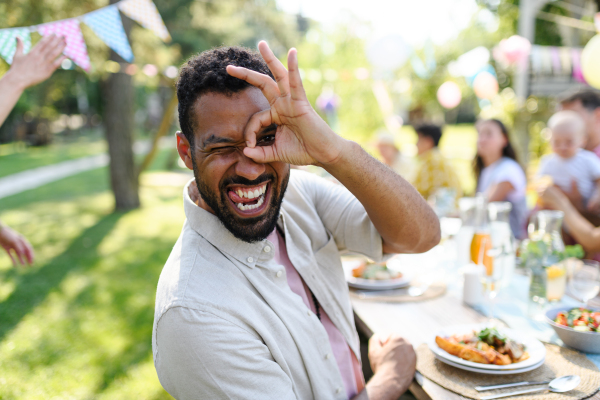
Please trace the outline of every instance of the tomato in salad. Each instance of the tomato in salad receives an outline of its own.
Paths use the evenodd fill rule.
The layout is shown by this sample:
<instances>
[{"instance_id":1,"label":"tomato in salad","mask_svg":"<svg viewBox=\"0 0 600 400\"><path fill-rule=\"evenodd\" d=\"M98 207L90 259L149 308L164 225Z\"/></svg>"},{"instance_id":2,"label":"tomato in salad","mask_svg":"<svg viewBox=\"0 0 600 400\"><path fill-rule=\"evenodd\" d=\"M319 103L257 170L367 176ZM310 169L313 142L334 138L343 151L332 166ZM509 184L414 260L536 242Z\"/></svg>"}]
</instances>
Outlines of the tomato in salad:
<instances>
[{"instance_id":1,"label":"tomato in salad","mask_svg":"<svg viewBox=\"0 0 600 400\"><path fill-rule=\"evenodd\" d=\"M591 310L582 307L580 308L574 308L565 312L559 312L554 322L560 325L566 326L578 331L589 332L600 332L599 328L600 324L600 312Z\"/></svg>"}]
</instances>

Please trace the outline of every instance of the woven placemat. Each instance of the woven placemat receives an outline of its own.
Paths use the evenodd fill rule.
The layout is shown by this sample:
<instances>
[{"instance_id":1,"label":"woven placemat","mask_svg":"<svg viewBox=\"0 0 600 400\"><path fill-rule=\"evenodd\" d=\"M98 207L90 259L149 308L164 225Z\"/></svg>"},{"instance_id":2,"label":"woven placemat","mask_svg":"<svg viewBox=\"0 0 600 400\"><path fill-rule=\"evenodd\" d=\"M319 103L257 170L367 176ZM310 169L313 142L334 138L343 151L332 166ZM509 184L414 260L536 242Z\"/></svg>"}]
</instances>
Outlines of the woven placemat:
<instances>
[{"instance_id":1,"label":"woven placemat","mask_svg":"<svg viewBox=\"0 0 600 400\"><path fill-rule=\"evenodd\" d=\"M541 392L514 397L520 400L562 400L585 399L595 394L600 386L600 372L596 366L581 353L554 345L546 344L546 359L542 366L532 371L519 374L503 375L489 375L476 373L463 370L450 366L436 359L434 355L426 344L421 344L417 349L417 369L422 375L441 386L464 397L475 399L494 394L507 393L523 389L523 387L503 389L481 392L477 392L473 387L483 385L491 385L514 382L527 381L547 381L563 375L579 375L582 383L575 389L566 393ZM534 385L527 388L534 388Z\"/></svg>"},{"instance_id":2,"label":"woven placemat","mask_svg":"<svg viewBox=\"0 0 600 400\"><path fill-rule=\"evenodd\" d=\"M370 301L399 303L408 302L417 302L429 300L442 296L446 291L446 284L442 282L438 282L430 285L421 296L410 296L407 294L394 294L393 291L382 291L382 294L378 294L378 291L371 291L367 294L362 294L363 290L350 288L350 296L358 299ZM402 293L406 293L406 288L402 289L397 290Z\"/></svg>"}]
</instances>

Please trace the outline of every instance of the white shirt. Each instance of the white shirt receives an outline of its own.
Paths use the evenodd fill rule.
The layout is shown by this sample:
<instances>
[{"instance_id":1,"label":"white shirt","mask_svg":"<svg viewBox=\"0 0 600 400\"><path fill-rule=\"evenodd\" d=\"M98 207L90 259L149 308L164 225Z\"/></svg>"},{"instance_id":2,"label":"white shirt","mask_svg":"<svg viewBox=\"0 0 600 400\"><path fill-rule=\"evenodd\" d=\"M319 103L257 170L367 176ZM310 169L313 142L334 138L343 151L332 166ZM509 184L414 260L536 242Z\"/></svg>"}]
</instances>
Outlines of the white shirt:
<instances>
[{"instance_id":1,"label":"white shirt","mask_svg":"<svg viewBox=\"0 0 600 400\"><path fill-rule=\"evenodd\" d=\"M483 169L480 176L478 185L477 192L486 192L490 187L503 182L510 182L514 189L507 196L507 201L514 203L526 197L526 189L527 183L525 173L519 164L515 161L506 157L504 157Z\"/></svg>"},{"instance_id":2,"label":"white shirt","mask_svg":"<svg viewBox=\"0 0 600 400\"><path fill-rule=\"evenodd\" d=\"M184 207L187 219L180 236L161 274L157 291L152 345L155 365L161 385L177 399L346 399L342 378L334 358L327 333L318 318L288 286L284 267L273 262L273 244L266 240L254 243L244 242L234 237L214 215L195 205L190 198L187 185L184 191ZM284 231L289 259L331 320L342 334L356 357L360 360L359 343L339 252L347 250L365 255L377 261L383 260L382 240L359 201L345 188L303 171L292 170L287 191L282 204L279 225Z\"/></svg>"},{"instance_id":3,"label":"white shirt","mask_svg":"<svg viewBox=\"0 0 600 400\"><path fill-rule=\"evenodd\" d=\"M541 177L547 175L551 176L554 183L564 191L571 192L571 181L576 181L578 190L586 202L590 199L596 188L595 181L600 178L600 160L594 153L581 149L572 158L564 159L555 154L550 154L543 157L541 161L537 175Z\"/></svg>"}]
</instances>

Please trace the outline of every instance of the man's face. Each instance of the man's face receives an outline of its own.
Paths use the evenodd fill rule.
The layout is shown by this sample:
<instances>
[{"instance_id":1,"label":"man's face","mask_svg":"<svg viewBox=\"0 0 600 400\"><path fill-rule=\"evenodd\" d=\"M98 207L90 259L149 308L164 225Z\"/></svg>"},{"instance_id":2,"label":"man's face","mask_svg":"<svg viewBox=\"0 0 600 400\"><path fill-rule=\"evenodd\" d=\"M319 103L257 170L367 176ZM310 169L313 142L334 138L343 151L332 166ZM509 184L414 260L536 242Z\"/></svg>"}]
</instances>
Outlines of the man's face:
<instances>
[{"instance_id":1,"label":"man's face","mask_svg":"<svg viewBox=\"0 0 600 400\"><path fill-rule=\"evenodd\" d=\"M563 110L568 110L575 111L584 120L585 126L586 135L588 138L594 135L594 134L597 129L596 124L598 123L595 117L595 113L585 108L581 102L578 100L570 103L563 103L560 108Z\"/></svg>"},{"instance_id":2,"label":"man's face","mask_svg":"<svg viewBox=\"0 0 600 400\"><path fill-rule=\"evenodd\" d=\"M275 228L281 204L289 178L289 164L278 162L265 164L257 163L244 155L242 150L245 146L244 129L253 114L269 108L269 103L259 89L251 87L231 96L215 93L203 94L195 103L190 114L194 131L194 145L190 150L196 183L202 199L200 206L215 214L229 231L239 239L249 242L260 241L267 237ZM263 129L257 135L257 145L270 145L274 141L276 130L274 125Z\"/></svg>"},{"instance_id":3,"label":"man's face","mask_svg":"<svg viewBox=\"0 0 600 400\"><path fill-rule=\"evenodd\" d=\"M418 139L416 144L417 150L417 155L421 155L430 150L434 147L434 144L433 139L427 136L420 134L418 134Z\"/></svg>"}]
</instances>

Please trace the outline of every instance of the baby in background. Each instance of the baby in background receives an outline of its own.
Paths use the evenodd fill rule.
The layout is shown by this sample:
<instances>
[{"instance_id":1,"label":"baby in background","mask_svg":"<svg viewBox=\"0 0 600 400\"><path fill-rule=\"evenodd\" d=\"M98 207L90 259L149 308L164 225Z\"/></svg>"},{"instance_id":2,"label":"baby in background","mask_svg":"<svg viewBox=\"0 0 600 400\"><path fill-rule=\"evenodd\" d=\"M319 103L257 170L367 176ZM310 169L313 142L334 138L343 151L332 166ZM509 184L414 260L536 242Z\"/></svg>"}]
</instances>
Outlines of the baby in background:
<instances>
[{"instance_id":1,"label":"baby in background","mask_svg":"<svg viewBox=\"0 0 600 400\"><path fill-rule=\"evenodd\" d=\"M554 184L566 192L572 192L572 185L576 184L584 202L584 206L591 211L600 211L600 160L594 153L582 149L586 139L584 122L578 114L572 111L560 111L552 116L548 122L548 126L551 131L551 145L553 153L542 158L537 177L550 176Z\"/></svg>"}]
</instances>

